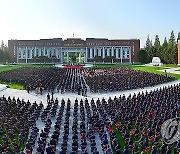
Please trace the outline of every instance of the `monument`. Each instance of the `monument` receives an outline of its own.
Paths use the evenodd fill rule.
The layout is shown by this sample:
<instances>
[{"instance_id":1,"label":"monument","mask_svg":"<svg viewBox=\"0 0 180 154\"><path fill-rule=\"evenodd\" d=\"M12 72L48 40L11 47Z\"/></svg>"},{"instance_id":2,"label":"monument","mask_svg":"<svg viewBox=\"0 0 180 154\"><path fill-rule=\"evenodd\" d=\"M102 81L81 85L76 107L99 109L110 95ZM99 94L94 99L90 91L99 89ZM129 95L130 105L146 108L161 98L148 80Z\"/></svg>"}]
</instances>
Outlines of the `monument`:
<instances>
[{"instance_id":1,"label":"monument","mask_svg":"<svg viewBox=\"0 0 180 154\"><path fill-rule=\"evenodd\" d=\"M162 65L161 61L159 57L153 57L152 62L153 67L154 66L158 66Z\"/></svg>"},{"instance_id":2,"label":"monument","mask_svg":"<svg viewBox=\"0 0 180 154\"><path fill-rule=\"evenodd\" d=\"M159 66L163 65L161 62L160 58L158 57L153 57L152 60L152 62L148 64L145 64L145 66Z\"/></svg>"}]
</instances>

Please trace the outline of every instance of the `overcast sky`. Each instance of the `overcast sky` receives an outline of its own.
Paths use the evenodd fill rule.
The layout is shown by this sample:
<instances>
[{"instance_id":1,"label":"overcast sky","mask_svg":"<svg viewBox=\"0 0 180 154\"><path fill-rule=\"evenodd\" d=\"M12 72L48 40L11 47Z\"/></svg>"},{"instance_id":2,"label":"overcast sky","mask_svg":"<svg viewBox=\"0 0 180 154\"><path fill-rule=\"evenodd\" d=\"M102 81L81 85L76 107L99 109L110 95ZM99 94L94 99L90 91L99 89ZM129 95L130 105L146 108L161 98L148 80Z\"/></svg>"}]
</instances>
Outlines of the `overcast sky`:
<instances>
[{"instance_id":1,"label":"overcast sky","mask_svg":"<svg viewBox=\"0 0 180 154\"><path fill-rule=\"evenodd\" d=\"M23 39L27 40L29 39L62 38L64 39L73 37L73 31L74 33L74 37L81 38L98 38L121 39L139 38L141 41L141 47L144 47L148 34L154 42L155 35L158 34L162 42L165 36L169 37L173 29L176 36L180 30L180 0L0 0L0 41L4 39L5 45L9 39Z\"/></svg>"}]
</instances>

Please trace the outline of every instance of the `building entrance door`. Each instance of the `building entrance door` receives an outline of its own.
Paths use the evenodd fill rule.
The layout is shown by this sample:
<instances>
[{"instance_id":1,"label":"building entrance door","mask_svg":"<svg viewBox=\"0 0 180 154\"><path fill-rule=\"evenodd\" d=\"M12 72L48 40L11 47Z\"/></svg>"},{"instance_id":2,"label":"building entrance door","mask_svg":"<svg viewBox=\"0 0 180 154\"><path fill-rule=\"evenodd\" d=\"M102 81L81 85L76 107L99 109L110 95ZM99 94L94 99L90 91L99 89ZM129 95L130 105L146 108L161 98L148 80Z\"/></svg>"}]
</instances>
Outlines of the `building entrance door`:
<instances>
[{"instance_id":1,"label":"building entrance door","mask_svg":"<svg viewBox=\"0 0 180 154\"><path fill-rule=\"evenodd\" d=\"M65 63L73 65L81 64L85 62L85 53L83 52L65 52L63 53L64 61L63 59L64 63Z\"/></svg>"}]
</instances>

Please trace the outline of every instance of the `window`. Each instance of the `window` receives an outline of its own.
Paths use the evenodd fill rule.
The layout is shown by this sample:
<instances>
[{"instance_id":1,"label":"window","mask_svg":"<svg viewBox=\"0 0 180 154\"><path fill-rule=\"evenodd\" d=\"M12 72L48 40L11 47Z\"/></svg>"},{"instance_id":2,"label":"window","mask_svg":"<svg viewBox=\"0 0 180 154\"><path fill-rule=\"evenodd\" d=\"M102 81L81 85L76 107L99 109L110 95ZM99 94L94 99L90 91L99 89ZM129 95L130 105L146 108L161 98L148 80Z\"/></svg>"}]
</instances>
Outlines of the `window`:
<instances>
[{"instance_id":1,"label":"window","mask_svg":"<svg viewBox=\"0 0 180 154\"><path fill-rule=\"evenodd\" d=\"M18 55L20 59L21 57L21 51L19 49L18 53L20 54Z\"/></svg>"}]
</instances>

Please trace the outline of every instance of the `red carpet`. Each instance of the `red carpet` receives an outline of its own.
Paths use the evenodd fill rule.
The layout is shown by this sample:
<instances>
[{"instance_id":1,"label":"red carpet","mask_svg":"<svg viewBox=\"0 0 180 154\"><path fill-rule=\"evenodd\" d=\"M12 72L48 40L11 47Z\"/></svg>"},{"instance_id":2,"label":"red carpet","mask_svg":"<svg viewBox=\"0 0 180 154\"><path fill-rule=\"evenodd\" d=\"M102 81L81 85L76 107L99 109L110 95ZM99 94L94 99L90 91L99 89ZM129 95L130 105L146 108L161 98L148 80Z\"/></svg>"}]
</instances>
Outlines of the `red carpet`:
<instances>
[{"instance_id":1,"label":"red carpet","mask_svg":"<svg viewBox=\"0 0 180 154\"><path fill-rule=\"evenodd\" d=\"M71 65L67 65L62 68L71 69L80 69L85 67L82 66L77 66L73 65L75 66Z\"/></svg>"}]
</instances>

